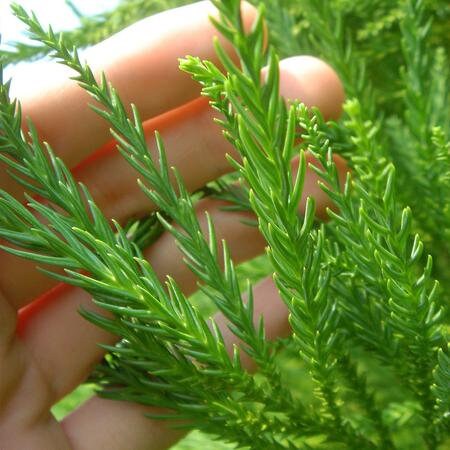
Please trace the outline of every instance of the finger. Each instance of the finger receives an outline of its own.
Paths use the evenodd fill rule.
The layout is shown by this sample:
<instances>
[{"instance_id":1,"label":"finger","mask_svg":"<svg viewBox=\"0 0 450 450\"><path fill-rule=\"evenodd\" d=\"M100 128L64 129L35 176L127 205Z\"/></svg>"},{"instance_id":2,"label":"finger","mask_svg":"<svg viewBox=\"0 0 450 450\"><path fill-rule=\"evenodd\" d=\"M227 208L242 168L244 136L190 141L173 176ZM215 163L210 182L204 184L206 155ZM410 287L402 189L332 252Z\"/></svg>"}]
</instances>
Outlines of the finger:
<instances>
[{"instance_id":1,"label":"finger","mask_svg":"<svg viewBox=\"0 0 450 450\"><path fill-rule=\"evenodd\" d=\"M125 449L142 450L165 450L170 448L187 433L183 430L175 430L170 428L171 423L147 418L143 415L149 413L168 412L136 404L93 397L73 412L62 421L62 425L72 445L73 450L96 449L121 450Z\"/></svg>"},{"instance_id":2,"label":"finger","mask_svg":"<svg viewBox=\"0 0 450 450\"><path fill-rule=\"evenodd\" d=\"M157 160L158 153L154 135L155 131L159 132L163 140L167 155L168 167L177 167L189 192L194 192L232 169L224 156L228 152L234 152L233 148L222 136L221 129L213 120L216 115L205 98L200 98L144 123L144 130L148 147L153 160ZM122 222L132 217L140 217L153 210L153 206L135 181L141 175L128 164L119 152L113 147L116 143L112 142L104 149L101 158L94 159L95 163L83 163L74 170L75 177L87 186L97 204L107 217L113 217Z\"/></svg>"},{"instance_id":3,"label":"finger","mask_svg":"<svg viewBox=\"0 0 450 450\"><path fill-rule=\"evenodd\" d=\"M65 419L62 424L72 449L97 448L121 449L125 448L162 450L168 448L176 442L185 433L170 429L167 424L145 418L143 413L158 412L153 408L149 408L134 404L104 400L94 397ZM269 339L285 335L288 331L287 313L286 309L277 296L276 290L270 279L266 279L255 287L255 320L262 314L270 319L266 323L266 334ZM33 444L40 448L38 444L41 440L46 443L58 441L61 449L68 447L63 436L59 433L52 418L46 419L36 412L35 397L32 402L27 401L28 409L28 431L32 430ZM35 386L37 391L46 394L40 398L46 406L51 404L47 389L41 389L38 383L43 378L40 370L35 371L28 378ZM227 347L231 350L236 340L227 327L223 317L216 317L217 322L223 333ZM249 358L244 356L243 361L250 369L254 369L254 364ZM58 344L61 345L60 337L69 331L65 328L64 333L59 334ZM17 423L12 423L11 428L20 429ZM68 353L63 354L65 358L72 353L71 349L67 349ZM16 436L13 443L21 448ZM78 350L82 347L83 342L77 341ZM27 396L28 389L22 391ZM31 435L19 433L25 437ZM4 387L4 379L1 386ZM84 330L79 330L84 334Z\"/></svg>"},{"instance_id":4,"label":"finger","mask_svg":"<svg viewBox=\"0 0 450 450\"><path fill-rule=\"evenodd\" d=\"M21 311L20 328L24 341L31 352L39 358L42 369L47 375L48 379L53 379L54 402L60 398L84 380L102 354L101 350L92 343L97 342L111 343L116 339L104 331L95 327L80 317L76 311L81 307L88 307L91 303L89 295L76 288L66 286L58 288L56 292L51 292ZM207 222L204 212L208 210L216 227L217 238L219 242L223 239L228 243L234 262L241 262L261 253L266 245L265 240L256 228L244 224L243 220L255 219L251 213L224 211L223 207L226 203L211 199L204 199L198 203L196 210L202 229L207 231ZM144 252L144 256L150 261L156 273L163 279L167 275L171 275L188 295L197 289L197 279L182 261L182 255L171 234L166 232L150 247ZM309 171L305 187L307 193L317 182L316 175ZM57 372L58 377L51 376ZM58 346L53 345L58 341ZM78 351L83 347L83 352Z\"/></svg>"},{"instance_id":5,"label":"finger","mask_svg":"<svg viewBox=\"0 0 450 450\"><path fill-rule=\"evenodd\" d=\"M125 448L132 448L138 450L164 450L169 448L183 436L183 431L170 429L170 423L145 418L142 414L160 412L155 408L151 408L140 405L103 399L94 396L62 421L64 428L75 448L85 449L90 445L94 448L107 448L111 450L121 450ZM288 310L279 297L278 292L271 278L266 278L255 286L254 291L255 305L255 325L259 321L259 317L263 315L265 319L265 327L266 335L269 340L289 335ZM224 337L226 346L231 354L238 341L227 326L227 322L222 316L218 315L216 321ZM244 367L250 370L256 369L254 363L243 351L241 357Z\"/></svg>"},{"instance_id":6,"label":"finger","mask_svg":"<svg viewBox=\"0 0 450 450\"><path fill-rule=\"evenodd\" d=\"M69 448L64 436L49 412L51 405L48 401L51 397L48 384L38 366L31 363L29 354L25 346L15 333L17 314L0 293L0 436L1 448L10 450L28 448L40 449L49 448L48 443L53 442L52 448L57 448L63 450ZM28 439L30 427L34 429L32 442Z\"/></svg>"},{"instance_id":7,"label":"finger","mask_svg":"<svg viewBox=\"0 0 450 450\"><path fill-rule=\"evenodd\" d=\"M272 276L262 280L254 286L253 290L254 300L254 322L256 327L261 316L264 318L264 326L266 337L269 341L278 338L287 337L290 333L289 318L289 313L287 308L280 298L278 290L274 283ZM215 318L217 324L218 324L224 338L225 344L229 354L233 355L233 347L241 343L232 332L227 325L230 322L221 314L217 314ZM240 355L242 363L248 370L253 371L257 369L256 363L252 359L246 352L242 351Z\"/></svg>"},{"instance_id":8,"label":"finger","mask_svg":"<svg viewBox=\"0 0 450 450\"><path fill-rule=\"evenodd\" d=\"M43 420L47 423L45 411L54 403L81 383L91 371L93 365L99 361L103 353L96 342L113 343L117 338L84 320L77 312L80 306L95 308L91 303L89 295L79 289L66 286L60 286L20 312L18 329L20 338L15 335L14 346L20 346L20 351L11 352L23 366L11 372L11 367L7 367L6 373L12 373L16 375L11 381L8 390L10 398L7 402L8 411L22 410L17 405L28 405L25 423L28 429L34 428L43 429ZM212 217L218 224L217 231L219 239L226 236L230 241L230 248L233 253L239 239L252 242L247 251L260 251L263 245L263 241L254 229L242 224L241 220L249 215L244 213L235 213L235 223L230 225L229 218L230 214L225 214L220 208L221 203L206 200L199 204L199 213L202 218L203 228L207 228L203 213L206 208L211 208ZM176 249L171 267L185 280L189 278L183 275L183 270L175 267L183 265ZM196 282L188 282L185 291L188 295L194 288ZM39 396L29 397L29 392L38 392ZM16 419L24 426L23 417ZM170 244L167 251L175 248ZM165 273L161 272L159 276L164 277ZM249 256L241 253L242 258ZM133 407L131 414L136 415ZM190 272L185 266L184 271ZM256 239L251 238L254 233ZM227 221L220 219L226 217Z\"/></svg>"},{"instance_id":9,"label":"finger","mask_svg":"<svg viewBox=\"0 0 450 450\"><path fill-rule=\"evenodd\" d=\"M55 402L73 389L84 380L103 353L96 342L112 343L116 338L88 322L78 314L79 307L92 308L90 296L80 289L66 286L58 288L20 312L19 329L22 340L40 366L47 379L52 381L53 401ZM208 199L198 203L197 213L203 229L208 229L204 212L207 208L216 224L218 239L226 238L235 262L242 261L260 253L264 247L264 240L255 227L251 227L242 223L243 219L251 217L250 213L226 212L221 209L224 203ZM165 233L156 246L152 246L143 253L149 259L157 274L163 279L169 274L173 276L188 296L197 289L195 276L183 262L179 251L169 233Z\"/></svg>"},{"instance_id":10,"label":"finger","mask_svg":"<svg viewBox=\"0 0 450 450\"><path fill-rule=\"evenodd\" d=\"M1 376L0 389L0 417L2 413L2 405L5 405L10 395L11 388L16 382L16 374L22 372L23 362L16 355L16 345L14 340L17 318L16 312L6 300L0 291L0 372Z\"/></svg>"},{"instance_id":11,"label":"finger","mask_svg":"<svg viewBox=\"0 0 450 450\"><path fill-rule=\"evenodd\" d=\"M216 114L207 104L205 100L199 99L145 123L144 128L151 153L155 156L154 130L159 129L166 146L169 165L177 167L190 191L194 191L212 180L229 171L231 167L225 157L226 152L236 156L234 148L222 137L220 127L211 120ZM80 165L75 171L77 178L87 185L97 203L107 216L123 221L134 216L140 216L149 212L151 205L136 183L137 173L114 148L114 144L110 143L107 147L100 150L100 155L91 157L89 161ZM280 91L288 98L297 98L306 102L308 106L315 106L334 118L338 118L343 98L342 86L334 71L327 65L313 57L297 57L282 61ZM17 307L22 306L38 295L51 287L55 282L33 269L36 264L5 254L0 261L0 286L13 304ZM316 184L317 176L308 170L306 189L306 193L315 197L318 208L318 217L326 217L325 209L329 204L328 198ZM335 158L341 171L345 173L345 166L340 158ZM310 85L302 84L303 78L310 80ZM20 282L24 275L28 278L27 284Z\"/></svg>"},{"instance_id":12,"label":"finger","mask_svg":"<svg viewBox=\"0 0 450 450\"><path fill-rule=\"evenodd\" d=\"M91 307L89 297L86 293L74 288L65 287L52 298L48 298L40 305L33 304L28 308L21 311L20 329L23 342L37 364L44 379L51 380L47 391L53 398L43 398L45 407L53 403L70 391L83 380L102 356L102 352L94 342L113 343L116 338L82 319L76 312L77 306ZM233 259L237 262L250 258L262 252L266 242L255 228L243 224L243 220L252 218L250 213L235 212L231 213L223 210L224 203L206 198L198 204L197 210L202 227L206 231L207 225L203 211L208 210L215 224L218 240L224 239L228 242ZM171 235L166 233L157 243L144 252L161 278L170 273L188 295L196 289L196 280L193 274L182 262L179 251ZM276 295L276 289L267 280L255 288L255 316L263 314L269 317L266 332L268 337L286 334L288 329L286 308ZM219 316L218 323L223 327L225 339L230 343L237 341L226 327L226 320ZM254 367L252 361L243 354L243 363L250 368ZM270 293L272 299L269 305L267 297ZM131 416L138 414L132 407Z\"/></svg>"},{"instance_id":13,"label":"finger","mask_svg":"<svg viewBox=\"0 0 450 450\"><path fill-rule=\"evenodd\" d=\"M195 191L211 181L228 172L232 169L225 157L227 153L237 158L237 153L228 141L223 138L221 129L213 120L218 113L210 108L206 99L199 99L145 123L144 128L149 148L153 157L157 157L154 133L157 129L162 137L166 148L169 166L177 167L189 191ZM108 147L102 150L102 157L94 160L96 164L83 164L75 170L77 178L87 186L98 204L108 217L114 217L121 220L142 215L148 212L149 206L148 199L136 184L137 172L113 149L114 143L110 143ZM308 107L318 107L326 119L336 119L340 116L344 95L341 82L332 68L319 59L308 56L299 56L282 60L280 64L280 92L285 98L302 100ZM321 195L320 189L315 189L314 194ZM319 205L326 204L324 199Z\"/></svg>"},{"instance_id":14,"label":"finger","mask_svg":"<svg viewBox=\"0 0 450 450\"><path fill-rule=\"evenodd\" d=\"M156 147L154 139L154 130L159 129L168 150L168 162L170 166L178 167L189 190L194 191L229 170L229 165L224 156L226 151L233 151L222 136L219 127L213 123L213 113L205 99L199 99L169 113L147 122L145 128L152 155L156 157ZM92 158L87 164L83 163L74 172L77 179L86 184L103 213L109 218L114 218L123 224L130 218L147 214L154 208L135 181L140 176L124 159L118 152L109 147L107 152L101 149L102 155L99 159ZM56 282L35 269L36 263L2 252L0 252L0 287L11 303L18 309L34 299L38 295L52 287ZM28 283L22 283L25 276Z\"/></svg>"},{"instance_id":15,"label":"finger","mask_svg":"<svg viewBox=\"0 0 450 450\"><path fill-rule=\"evenodd\" d=\"M13 398L8 409L15 410L11 405L27 404L27 415L32 427L41 427L42 413L58 400L72 390L86 378L95 363L101 359L103 352L98 346L96 342L114 343L117 338L84 320L76 311L82 306L95 309L88 294L79 289L67 286L59 286L54 291L49 293L20 312L18 331L21 338L14 340L17 345L23 346L25 351L13 353L27 356L19 359L29 365L21 369L21 376L11 381L12 386L8 389ZM262 239L255 229L242 224L241 220L249 215L244 213L234 213L228 214L221 210L222 203L208 200L199 203L199 213L202 218L203 228L207 228L203 213L206 208L210 209L213 220L217 222L217 232L219 239L225 237L230 240L230 252L238 254L236 259L249 257L237 244L240 239L251 244L245 247L249 253L260 252L264 244ZM167 252L174 251L171 268L186 284L183 288L188 295L195 289L194 276L181 261L178 251L171 242L164 240L167 244ZM128 416L140 418L141 409L129 407L119 417L125 420ZM173 435L164 433L159 437L152 436L158 442L169 442ZM31 391L39 392L40 396L29 401L28 396ZM81 417L81 427L90 425ZM107 434L100 433L101 439L107 439ZM234 216L234 222L230 224L230 216ZM164 277L165 272L159 272L160 277ZM148 426L144 435L148 437ZM138 432L134 438L140 437ZM165 271L165 266L160 267Z\"/></svg>"},{"instance_id":16,"label":"finger","mask_svg":"<svg viewBox=\"0 0 450 450\"><path fill-rule=\"evenodd\" d=\"M96 75L104 71L108 79L117 90L125 105L136 104L143 120L159 115L198 97L200 92L200 86L178 68L178 58L191 54L219 63L212 44L214 36L218 34L208 17L217 15L217 10L210 2L202 1L148 17L95 46L87 52L87 60ZM72 167L109 139L109 125L89 108L90 96L69 77L75 75L72 70L55 63L36 64L33 70L33 83L29 83L29 74L24 74L22 79L15 79L16 93L22 105L23 115L32 119L42 138L48 142L68 166ZM248 3L243 3L242 9L244 24L248 29L256 16L256 9ZM0 184L15 196L24 190L9 178ZM231 51L230 43L223 41L224 47Z\"/></svg>"},{"instance_id":17,"label":"finger","mask_svg":"<svg viewBox=\"0 0 450 450\"><path fill-rule=\"evenodd\" d=\"M230 148L221 135L219 127L212 122L213 114L205 99L201 99L151 120L144 124L152 154L156 156L156 148L154 140L154 131L158 129L165 140L168 151L168 161L171 166L180 167L182 174L189 189L196 190L228 170L229 164L219 152ZM114 218L123 224L129 217L146 215L153 209L148 199L139 187L136 181L139 175L113 147L112 143L105 149L100 149L100 156L95 155L75 169L74 174L77 179L86 184L100 208L108 218ZM55 281L35 269L37 263L0 251L0 288L13 306L18 309L55 285ZM23 282L24 277L28 282Z\"/></svg>"},{"instance_id":18,"label":"finger","mask_svg":"<svg viewBox=\"0 0 450 450\"><path fill-rule=\"evenodd\" d=\"M309 107L317 107L326 120L335 119L339 118L342 111L342 107L345 97L343 86L336 73L329 65L320 59L312 56L304 55L290 57L280 61L280 92L283 97L288 100L299 100ZM266 78L267 69L263 69L263 79Z\"/></svg>"}]
</instances>

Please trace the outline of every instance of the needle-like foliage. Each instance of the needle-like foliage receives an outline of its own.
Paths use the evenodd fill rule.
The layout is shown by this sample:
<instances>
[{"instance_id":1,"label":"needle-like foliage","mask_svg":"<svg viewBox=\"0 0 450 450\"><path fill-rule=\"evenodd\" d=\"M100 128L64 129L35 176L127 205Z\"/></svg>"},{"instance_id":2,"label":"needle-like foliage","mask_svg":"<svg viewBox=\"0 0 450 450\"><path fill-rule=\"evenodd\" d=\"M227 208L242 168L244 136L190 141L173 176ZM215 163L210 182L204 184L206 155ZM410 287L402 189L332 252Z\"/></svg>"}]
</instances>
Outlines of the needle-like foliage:
<instances>
[{"instance_id":1,"label":"needle-like foliage","mask_svg":"<svg viewBox=\"0 0 450 450\"><path fill-rule=\"evenodd\" d=\"M265 338L263 318L254 317L252 285L244 292L225 242L217 242L212 220L207 216L208 231L201 230L194 208L197 195L191 196L177 172L167 166L164 144L156 132L157 160L150 157L138 111L132 106L132 116L104 75L97 79L72 46L71 38L43 29L36 17L15 4L13 9L46 54L75 70L74 80L96 100L95 111L108 122L121 154L141 176L139 184L159 213L147 220L151 233L142 232L145 222L126 230L105 218L84 186L76 183L64 164L40 138L30 121L28 135L23 132L20 104L9 97L9 82L0 85L0 158L29 193L27 207L2 190L0 197L0 236L11 244L2 249L55 269L44 269L51 277L84 288L110 316L83 310L85 318L120 337L94 375L103 396L169 408L169 412L154 417L178 420L177 426L195 427L244 448L259 449L335 448L362 449L444 448L450 440L450 355L448 345L448 252L450 176L445 69L427 78L426 67L445 68L446 55L440 40L442 14L432 23L432 11L446 11L441 2L374 2L377 13L357 33L350 27L367 13L353 2L279 2L265 1L272 44L265 46L263 3L251 31L244 31L239 0L216 1L220 15L213 24L235 49L241 64L235 64L217 40L214 47L225 71L192 55L180 61L180 68L198 81L228 139L240 156L229 160L237 173L230 186L224 179L204 188L201 195L215 195L232 203L232 209L253 209L257 225L267 244L268 261L278 290L289 311L292 337L273 345ZM341 123L325 123L319 112L298 103L287 104L279 95L279 55L293 54L303 45L309 49L319 48L340 73L349 96ZM203 293L223 315L239 343L229 350L214 319L206 320L170 276L163 283L143 257L141 247L157 237L156 218L175 239L190 269L197 275ZM398 37L400 46L377 53L383 62L401 54L404 112L400 117L388 94L379 99L375 95L391 74L381 81L372 76L368 38L380 45L380 28ZM314 200L308 197L303 215L299 211L306 171L314 169L333 205L327 225L316 225ZM306 383L288 381L282 351L289 353ZM344 183L339 175L333 151L346 155L351 169ZM240 356L243 351L257 363L256 375L242 368ZM316 162L306 167L306 151L314 156ZM261 69L267 65L267 81L261 82ZM311 31L309 39L301 40L304 28ZM242 189L233 183L238 176Z\"/></svg>"}]
</instances>

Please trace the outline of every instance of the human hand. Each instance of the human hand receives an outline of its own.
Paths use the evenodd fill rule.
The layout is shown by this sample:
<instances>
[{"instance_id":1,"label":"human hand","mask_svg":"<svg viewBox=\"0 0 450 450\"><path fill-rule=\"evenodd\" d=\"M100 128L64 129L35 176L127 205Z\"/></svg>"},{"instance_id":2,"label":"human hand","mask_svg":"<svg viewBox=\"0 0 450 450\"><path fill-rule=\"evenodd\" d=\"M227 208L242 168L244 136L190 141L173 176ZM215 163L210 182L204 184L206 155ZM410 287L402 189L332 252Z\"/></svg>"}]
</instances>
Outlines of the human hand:
<instances>
[{"instance_id":1,"label":"human hand","mask_svg":"<svg viewBox=\"0 0 450 450\"><path fill-rule=\"evenodd\" d=\"M162 423L146 419L143 415L149 408L94 397L58 424L51 414L50 407L84 381L103 354L97 343L114 343L117 338L85 321L77 312L81 306L94 309L89 295L77 288L54 285L54 281L36 271L33 263L2 253L0 263L0 450L31 449L164 449L170 447L181 435ZM153 131L158 128L166 144L169 164L178 168L189 189L193 191L230 170L224 154L234 152L212 120L214 114L199 94L198 85L178 70L178 58L190 53L216 62L211 42L215 31L207 17L215 11L208 2L202 2L146 19L93 48L87 57L96 72L104 71L126 104L135 102L144 120L150 151L154 150ZM151 206L136 184L137 174L109 144L91 155L108 140L108 125L86 106L90 98L68 77L72 74L62 67L52 65L43 67L46 77L37 83L37 72L33 72L33 82L18 92L25 116L31 117L41 135L89 189L105 214L122 222L149 212ZM339 80L329 67L314 58L302 57L281 62L281 93L290 98L298 98L310 106L318 106L327 118L339 115L343 95ZM215 223L218 238L226 238L235 261L239 263L262 252L265 242L256 230L241 223L249 214L223 211L221 202L205 198L197 206L199 220L204 222L204 211L208 210ZM144 252L161 278L170 273L188 295L196 289L196 279L183 263L170 235L166 234ZM255 287L255 317L265 314L267 336L271 338L288 333L287 313L271 280L266 279ZM315 174L308 172L305 191L317 199L319 212L325 209L327 198L317 187ZM3 173L0 180L1 187L19 197L23 189ZM243 12L246 24L250 26L255 12L246 4ZM225 326L221 328L229 346L235 338ZM251 360L244 360L247 367L252 368ZM53 290L36 300L49 289Z\"/></svg>"}]
</instances>

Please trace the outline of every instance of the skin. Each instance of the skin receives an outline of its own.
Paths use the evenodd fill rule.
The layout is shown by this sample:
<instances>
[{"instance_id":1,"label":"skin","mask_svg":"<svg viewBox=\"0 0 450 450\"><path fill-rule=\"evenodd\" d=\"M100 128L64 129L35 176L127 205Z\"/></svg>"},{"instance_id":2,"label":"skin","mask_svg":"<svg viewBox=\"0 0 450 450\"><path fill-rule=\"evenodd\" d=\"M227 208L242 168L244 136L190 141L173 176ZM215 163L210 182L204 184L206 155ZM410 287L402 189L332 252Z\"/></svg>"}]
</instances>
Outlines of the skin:
<instances>
[{"instance_id":1,"label":"skin","mask_svg":"<svg viewBox=\"0 0 450 450\"><path fill-rule=\"evenodd\" d=\"M182 436L182 432L171 430L167 424L144 418L143 413L151 409L139 405L92 398L59 423L51 416L50 407L78 386L104 354L96 343L114 343L117 338L85 321L77 312L80 306L94 308L88 295L78 288L59 285L36 271L33 263L0 252L0 441L2 450L30 449L37 450L100 450L161 450L169 448ZM216 11L207 1L176 9L143 20L93 48L87 58L97 72L104 70L126 104L136 103L142 115L150 152L155 152L153 131L158 128L165 142L170 165L178 167L190 191L231 170L224 155L235 152L221 135L219 127L212 122L214 114L204 99L199 98L199 86L179 71L177 58L191 53L216 62L210 38L216 33L207 17ZM109 140L108 126L87 107L88 97L69 77L72 73L61 66L51 65L37 70L45 70L46 77L39 83L17 89L24 113L34 121L40 134L65 161L79 180L86 184L106 215L121 222L143 215L152 208L135 183L137 175L118 154ZM316 58L301 56L281 61L281 93L287 98L296 98L320 108L327 118L338 118L344 96L341 83L330 67ZM226 238L236 263L262 253L265 244L257 230L241 223L251 214L221 211L223 203L206 198L197 205L199 219L205 225L204 211L208 211L216 224L218 239ZM196 291L196 279L183 263L170 235L165 234L144 253L162 279L169 273L177 280L186 294ZM255 322L262 313L265 317L267 337L272 338L289 334L287 312L271 279L265 279L255 287ZM319 216L323 216L329 201L317 186L317 177L309 170L304 191L316 198ZM20 197L23 191L0 166L0 187ZM237 341L219 315L217 320L230 347ZM250 27L256 10L244 3L243 13L246 26ZM346 169L344 161L337 159L338 166L343 177ZM255 369L252 360L243 359L248 370Z\"/></svg>"}]
</instances>

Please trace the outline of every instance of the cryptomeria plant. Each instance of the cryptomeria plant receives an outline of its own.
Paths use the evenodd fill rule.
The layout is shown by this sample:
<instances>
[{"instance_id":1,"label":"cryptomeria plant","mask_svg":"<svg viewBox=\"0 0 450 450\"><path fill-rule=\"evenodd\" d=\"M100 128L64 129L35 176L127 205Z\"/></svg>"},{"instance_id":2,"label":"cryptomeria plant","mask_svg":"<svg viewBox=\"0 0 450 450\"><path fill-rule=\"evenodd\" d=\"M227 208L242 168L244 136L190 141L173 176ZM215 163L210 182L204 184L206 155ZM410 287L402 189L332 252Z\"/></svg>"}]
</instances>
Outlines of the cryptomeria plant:
<instances>
[{"instance_id":1,"label":"cryptomeria plant","mask_svg":"<svg viewBox=\"0 0 450 450\"><path fill-rule=\"evenodd\" d=\"M50 276L85 289L112 317L83 310L85 318L121 337L94 375L105 397L166 407L172 411L160 419L182 419L183 426L195 427L249 449L305 448L400 449L409 447L435 449L448 444L450 425L450 357L448 347L448 251L450 168L446 74L446 49L441 47L439 24L446 12L444 3L409 0L400 2L376 2L378 14L354 35L351 24L360 23L364 13L351 2L303 1L299 2L265 2L274 45L264 46L263 5L251 32L245 33L240 16L240 0L214 1L221 14L214 25L233 44L242 64L235 65L218 42L214 44L225 71L192 55L181 61L180 68L200 83L212 106L220 112L224 135L240 153L241 160L231 160L245 187L238 194L224 182L205 189L255 211L260 231L267 242L270 267L281 296L290 311L292 338L280 342L310 376L311 393L299 392L287 383L275 349L265 338L263 323L254 326L251 285L244 300L236 272L225 243L221 251L210 219L207 234L202 233L194 211L194 200L176 173L176 186L171 185L162 139L157 134L158 162L150 157L137 109L129 119L118 95L104 77L99 84L72 47L76 34L67 39L41 27L36 17L16 5L13 10L40 44L40 49L78 72L75 79L98 103L94 108L110 125L122 156L141 174L140 186L157 207L160 223L175 236L189 266L202 282L201 289L229 321L230 329L242 343L230 357L214 320L208 323L171 278L161 284L138 246L116 222L113 229L94 203L86 188L76 184L62 161L39 138L30 122L28 136L21 129L20 105L9 98L9 83L3 81L0 90L0 158L10 166L13 175L30 191L49 201L43 204L28 195L28 209L5 192L1 192L0 236L16 246L4 250L63 270L45 270ZM325 55L340 73L349 96L341 123L325 123L319 113L300 104L287 105L279 95L278 56L297 52L302 46ZM298 213L306 167L304 151L312 152L318 162L310 167L320 175L322 187L337 207L327 225L317 226L314 221L314 201L308 198L303 218ZM381 99L374 95L392 74L380 80L367 74L373 58L388 60L399 50L403 61L400 91L390 87ZM399 37L399 47L376 52L381 40L376 25ZM335 150L347 156L351 170L342 186L332 154ZM254 376L241 367L239 355L243 351L252 357L259 369ZM260 72L268 65L267 83L261 85ZM297 154L301 160L297 171L292 169L291 160ZM429 78L425 71L430 64L437 69ZM368 51L367 35L375 43ZM383 386L379 379L388 379L391 386ZM309 32L308 39L301 39L305 27ZM46 219L43 224L32 211ZM396 401L390 399L395 385Z\"/></svg>"}]
</instances>

